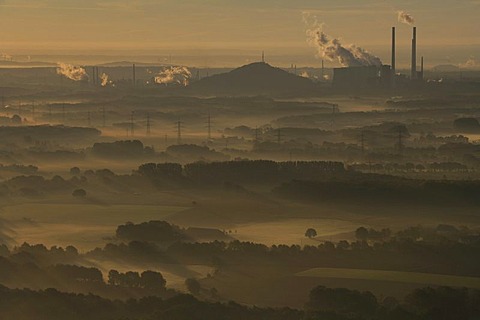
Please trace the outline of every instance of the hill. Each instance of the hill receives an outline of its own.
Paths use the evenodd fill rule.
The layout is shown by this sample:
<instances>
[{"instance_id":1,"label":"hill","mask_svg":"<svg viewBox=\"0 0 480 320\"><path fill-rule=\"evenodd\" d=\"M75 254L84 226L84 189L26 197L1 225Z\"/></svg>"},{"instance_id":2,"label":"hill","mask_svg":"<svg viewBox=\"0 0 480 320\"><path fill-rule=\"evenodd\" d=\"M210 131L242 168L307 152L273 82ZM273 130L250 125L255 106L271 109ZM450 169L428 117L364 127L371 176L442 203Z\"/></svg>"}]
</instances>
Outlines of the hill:
<instances>
[{"instance_id":1,"label":"hill","mask_svg":"<svg viewBox=\"0 0 480 320\"><path fill-rule=\"evenodd\" d=\"M310 80L287 72L281 69L273 67L266 63L262 62L258 62L243 66L227 73L220 74L205 78L193 83L189 89L198 94L217 95L239 95L248 96L268 94L269 95L290 95L314 93L318 87Z\"/></svg>"}]
</instances>

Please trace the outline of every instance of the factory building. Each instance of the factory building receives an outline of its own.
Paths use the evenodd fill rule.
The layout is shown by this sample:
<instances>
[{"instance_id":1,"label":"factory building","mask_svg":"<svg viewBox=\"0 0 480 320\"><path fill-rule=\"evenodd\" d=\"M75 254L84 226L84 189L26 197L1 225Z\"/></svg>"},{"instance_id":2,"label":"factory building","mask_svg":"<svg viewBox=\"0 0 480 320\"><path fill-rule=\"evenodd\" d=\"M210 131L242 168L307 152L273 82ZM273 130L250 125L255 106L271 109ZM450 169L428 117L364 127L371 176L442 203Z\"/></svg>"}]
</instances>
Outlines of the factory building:
<instances>
[{"instance_id":1,"label":"factory building","mask_svg":"<svg viewBox=\"0 0 480 320\"><path fill-rule=\"evenodd\" d=\"M394 26L392 29L391 65L371 66L361 66L337 68L334 69L333 84L334 88L347 90L356 89L388 89L395 88L398 82L405 82L405 76L397 74L396 67L396 30ZM419 72L417 69L417 28L413 27L410 80L412 82L423 81L424 71L424 58L421 56L421 68Z\"/></svg>"},{"instance_id":2,"label":"factory building","mask_svg":"<svg viewBox=\"0 0 480 320\"><path fill-rule=\"evenodd\" d=\"M378 88L387 88L391 86L392 71L391 66L385 65L379 66L362 66L338 68L334 68L333 87L341 89L355 89Z\"/></svg>"}]
</instances>

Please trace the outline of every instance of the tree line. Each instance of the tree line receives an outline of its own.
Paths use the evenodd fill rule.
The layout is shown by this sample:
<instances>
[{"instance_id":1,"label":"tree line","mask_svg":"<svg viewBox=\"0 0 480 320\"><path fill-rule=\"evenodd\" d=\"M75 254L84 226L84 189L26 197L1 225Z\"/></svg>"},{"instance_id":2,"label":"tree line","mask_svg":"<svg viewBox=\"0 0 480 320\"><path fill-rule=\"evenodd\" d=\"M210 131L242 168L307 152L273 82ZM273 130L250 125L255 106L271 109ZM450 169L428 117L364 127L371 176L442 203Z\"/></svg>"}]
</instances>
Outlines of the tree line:
<instances>
[{"instance_id":1,"label":"tree line","mask_svg":"<svg viewBox=\"0 0 480 320\"><path fill-rule=\"evenodd\" d=\"M28 289L10 289L0 285L0 318L5 319L28 320L34 319L43 320L121 320L222 320L226 319L237 320L324 320L431 320L476 319L480 313L480 291L461 288L450 288L446 287L417 289L408 294L403 302L389 296L380 300L371 293L341 288L328 288L321 286L313 288L304 309L300 310L288 308L265 308L244 306L233 302L224 303L201 301L190 295L181 294L167 299L156 297L146 297L138 299L120 300L111 300L90 294L63 293L54 289L49 289L37 291Z\"/></svg>"}]
</instances>

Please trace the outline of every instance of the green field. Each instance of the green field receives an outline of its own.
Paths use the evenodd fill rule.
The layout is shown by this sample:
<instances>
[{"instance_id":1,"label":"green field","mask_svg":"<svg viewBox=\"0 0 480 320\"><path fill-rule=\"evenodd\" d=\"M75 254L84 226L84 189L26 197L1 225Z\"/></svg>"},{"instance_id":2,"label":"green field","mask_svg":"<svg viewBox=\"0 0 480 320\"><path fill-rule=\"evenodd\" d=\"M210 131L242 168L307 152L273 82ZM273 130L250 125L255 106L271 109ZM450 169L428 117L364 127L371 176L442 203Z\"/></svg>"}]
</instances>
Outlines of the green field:
<instances>
[{"instance_id":1,"label":"green field","mask_svg":"<svg viewBox=\"0 0 480 320\"><path fill-rule=\"evenodd\" d=\"M382 281L403 283L429 285L441 286L462 287L480 289L480 278L446 275L433 274L409 272L375 270L350 269L333 268L314 268L296 274L296 276L303 277L326 278L361 280Z\"/></svg>"}]
</instances>

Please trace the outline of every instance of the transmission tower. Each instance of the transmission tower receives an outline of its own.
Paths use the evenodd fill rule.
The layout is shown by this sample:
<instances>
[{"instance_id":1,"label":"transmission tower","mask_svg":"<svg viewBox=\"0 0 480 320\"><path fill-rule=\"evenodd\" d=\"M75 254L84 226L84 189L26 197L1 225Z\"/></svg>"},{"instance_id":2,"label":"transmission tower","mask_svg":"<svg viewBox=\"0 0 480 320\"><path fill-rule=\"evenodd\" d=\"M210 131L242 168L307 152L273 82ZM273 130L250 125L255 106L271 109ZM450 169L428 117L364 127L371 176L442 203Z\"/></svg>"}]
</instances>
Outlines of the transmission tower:
<instances>
[{"instance_id":1,"label":"transmission tower","mask_svg":"<svg viewBox=\"0 0 480 320\"><path fill-rule=\"evenodd\" d=\"M336 110L338 106L335 104L333 105L332 106L332 127L335 126L335 122Z\"/></svg>"},{"instance_id":2,"label":"transmission tower","mask_svg":"<svg viewBox=\"0 0 480 320\"><path fill-rule=\"evenodd\" d=\"M151 135L151 127L150 116L151 115L147 114L146 127L146 135L149 136Z\"/></svg>"},{"instance_id":3,"label":"transmission tower","mask_svg":"<svg viewBox=\"0 0 480 320\"><path fill-rule=\"evenodd\" d=\"M106 127L106 116L105 107L102 107L102 126L105 127Z\"/></svg>"},{"instance_id":4,"label":"transmission tower","mask_svg":"<svg viewBox=\"0 0 480 320\"><path fill-rule=\"evenodd\" d=\"M176 122L177 138L177 143L179 146L182 142L182 134L183 122L179 121Z\"/></svg>"},{"instance_id":5,"label":"transmission tower","mask_svg":"<svg viewBox=\"0 0 480 320\"><path fill-rule=\"evenodd\" d=\"M131 137L134 137L134 111L132 111L130 117L130 133Z\"/></svg>"},{"instance_id":6,"label":"transmission tower","mask_svg":"<svg viewBox=\"0 0 480 320\"><path fill-rule=\"evenodd\" d=\"M35 124L36 123L35 114L35 100L33 100L32 103L32 120Z\"/></svg>"},{"instance_id":7,"label":"transmission tower","mask_svg":"<svg viewBox=\"0 0 480 320\"><path fill-rule=\"evenodd\" d=\"M208 140L209 142L212 138L211 134L211 130L212 126L211 117L210 113L208 113L207 125L208 133Z\"/></svg>"},{"instance_id":8,"label":"transmission tower","mask_svg":"<svg viewBox=\"0 0 480 320\"><path fill-rule=\"evenodd\" d=\"M277 138L277 144L280 144L282 140L283 136L281 132L281 131L280 127L278 130L277 128L277 136L276 134Z\"/></svg>"},{"instance_id":9,"label":"transmission tower","mask_svg":"<svg viewBox=\"0 0 480 320\"><path fill-rule=\"evenodd\" d=\"M365 146L365 134L363 130L361 133L361 149L362 157L364 156Z\"/></svg>"},{"instance_id":10,"label":"transmission tower","mask_svg":"<svg viewBox=\"0 0 480 320\"><path fill-rule=\"evenodd\" d=\"M397 143L398 151L399 155L401 155L403 151L404 147L403 140L403 135L402 128L403 127L399 126L398 131Z\"/></svg>"}]
</instances>

